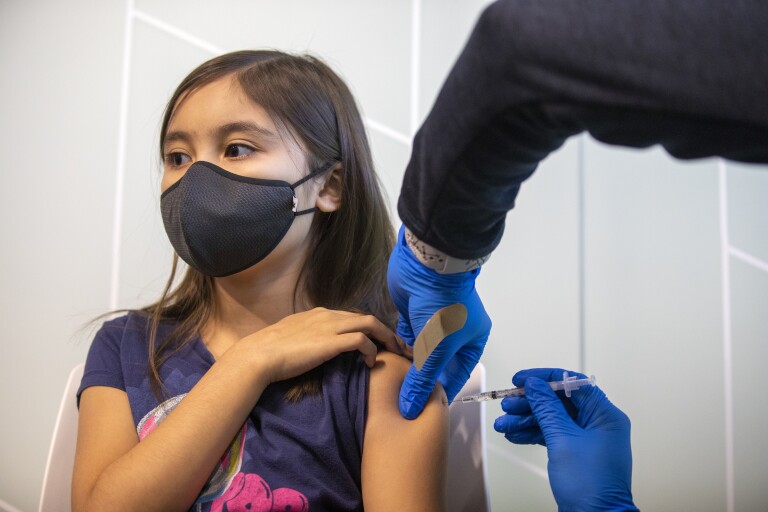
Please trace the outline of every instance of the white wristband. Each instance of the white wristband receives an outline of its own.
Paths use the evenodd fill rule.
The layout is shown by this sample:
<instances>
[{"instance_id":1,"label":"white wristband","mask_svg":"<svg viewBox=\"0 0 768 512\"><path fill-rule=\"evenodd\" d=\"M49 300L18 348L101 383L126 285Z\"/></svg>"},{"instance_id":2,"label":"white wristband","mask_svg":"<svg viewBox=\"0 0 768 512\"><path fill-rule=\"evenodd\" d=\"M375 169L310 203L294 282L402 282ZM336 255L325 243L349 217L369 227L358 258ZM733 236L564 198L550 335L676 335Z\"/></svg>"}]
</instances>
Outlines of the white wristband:
<instances>
[{"instance_id":1,"label":"white wristband","mask_svg":"<svg viewBox=\"0 0 768 512\"><path fill-rule=\"evenodd\" d=\"M405 231L405 239L408 246L419 261L427 267L432 269L442 274L451 274L470 271L477 269L482 265L490 258L490 254L484 256L480 258L470 259L461 259L452 257L433 247L420 240L406 226Z\"/></svg>"}]
</instances>

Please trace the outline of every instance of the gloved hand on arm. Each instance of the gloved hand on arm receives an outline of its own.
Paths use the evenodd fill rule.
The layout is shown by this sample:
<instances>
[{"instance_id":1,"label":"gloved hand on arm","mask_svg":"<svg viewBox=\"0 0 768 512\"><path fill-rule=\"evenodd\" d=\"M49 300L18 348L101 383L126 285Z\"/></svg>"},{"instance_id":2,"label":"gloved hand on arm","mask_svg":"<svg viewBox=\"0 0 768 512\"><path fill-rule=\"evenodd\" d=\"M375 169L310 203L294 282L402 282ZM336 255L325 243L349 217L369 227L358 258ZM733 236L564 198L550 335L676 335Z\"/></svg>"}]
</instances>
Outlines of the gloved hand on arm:
<instances>
[{"instance_id":1,"label":"gloved hand on arm","mask_svg":"<svg viewBox=\"0 0 768 512\"><path fill-rule=\"evenodd\" d=\"M475 289L475 280L481 269L451 274L441 274L423 265L416 257L406 243L404 228L400 228L397 243L389 260L388 283L390 294L400 314L396 333L411 347L427 321L441 308L458 303L463 304L467 310L467 319L463 328L448 336L435 348L419 371L412 365L402 385L399 400L400 413L406 418L413 419L420 414L438 379L443 386L450 402L467 381L483 352L491 327L491 322Z\"/></svg>"},{"instance_id":2,"label":"gloved hand on arm","mask_svg":"<svg viewBox=\"0 0 768 512\"><path fill-rule=\"evenodd\" d=\"M632 459L630 441L630 422L626 414L612 404L598 387L584 386L572 392L569 399L560 392L555 393L546 382L563 379L563 369L531 369L518 372L512 380L514 386L525 386L525 397L507 397L502 400L502 408L507 414L496 419L494 428L512 442L518 444L541 444L547 447L549 482L560 510L577 511L636 511L631 492ZM583 378L587 376L573 372L568 373Z\"/></svg>"}]
</instances>

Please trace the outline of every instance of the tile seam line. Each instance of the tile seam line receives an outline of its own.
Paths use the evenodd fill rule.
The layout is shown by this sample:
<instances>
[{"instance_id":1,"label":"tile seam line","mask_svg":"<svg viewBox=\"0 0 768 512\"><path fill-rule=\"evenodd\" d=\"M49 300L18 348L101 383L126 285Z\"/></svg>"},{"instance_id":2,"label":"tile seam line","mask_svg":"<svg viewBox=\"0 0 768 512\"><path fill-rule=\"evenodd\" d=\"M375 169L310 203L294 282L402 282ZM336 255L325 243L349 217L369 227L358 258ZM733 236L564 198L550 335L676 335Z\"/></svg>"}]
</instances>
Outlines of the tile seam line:
<instances>
[{"instance_id":1,"label":"tile seam line","mask_svg":"<svg viewBox=\"0 0 768 512\"><path fill-rule=\"evenodd\" d=\"M547 481L548 481L548 475L547 470L514 455L507 450L505 450L492 444L488 444L488 450L514 463Z\"/></svg>"},{"instance_id":2,"label":"tile seam line","mask_svg":"<svg viewBox=\"0 0 768 512\"><path fill-rule=\"evenodd\" d=\"M723 364L724 406L725 467L726 507L727 512L735 512L734 450L733 399L732 335L731 314L730 254L732 249L730 245L728 227L727 176L727 167L724 159L718 159L718 176L719 216L721 247L721 264L723 339Z\"/></svg>"},{"instance_id":3,"label":"tile seam line","mask_svg":"<svg viewBox=\"0 0 768 512\"><path fill-rule=\"evenodd\" d=\"M134 9L133 14L134 18L152 27L193 46L215 55L220 55L226 52L223 49L182 29L139 10ZM371 129L409 147L412 138L374 119L364 118L364 123Z\"/></svg>"},{"instance_id":4,"label":"tile seam line","mask_svg":"<svg viewBox=\"0 0 768 512\"><path fill-rule=\"evenodd\" d=\"M119 299L119 287L121 260L120 256L122 236L124 188L124 180L126 161L127 129L129 95L131 50L133 37L134 0L126 0L126 15L124 28L121 73L119 119L116 157L115 180L115 191L113 213L112 250L112 263L110 271L109 304L109 310L117 310Z\"/></svg>"},{"instance_id":5,"label":"tile seam line","mask_svg":"<svg viewBox=\"0 0 768 512\"><path fill-rule=\"evenodd\" d=\"M768 263L754 256L731 245L728 249L728 253L733 257L753 266L753 267L763 271L768 272Z\"/></svg>"},{"instance_id":6,"label":"tile seam line","mask_svg":"<svg viewBox=\"0 0 768 512\"><path fill-rule=\"evenodd\" d=\"M577 192L578 239L577 243L578 261L578 340L578 352L580 372L586 373L586 259L585 224L585 166L586 134L582 133L578 141Z\"/></svg>"},{"instance_id":7,"label":"tile seam line","mask_svg":"<svg viewBox=\"0 0 768 512\"><path fill-rule=\"evenodd\" d=\"M191 45L214 55L219 55L225 53L224 50L212 44L205 40L175 26L159 19L140 10L134 9L133 16L135 19Z\"/></svg>"},{"instance_id":8,"label":"tile seam line","mask_svg":"<svg viewBox=\"0 0 768 512\"><path fill-rule=\"evenodd\" d=\"M411 141L410 137L373 119L365 117L363 121L366 126L372 130L377 132L409 147Z\"/></svg>"},{"instance_id":9,"label":"tile seam line","mask_svg":"<svg viewBox=\"0 0 768 512\"><path fill-rule=\"evenodd\" d=\"M22 512L21 510L15 507L2 499L0 499L0 510L3 510L7 512Z\"/></svg>"},{"instance_id":10,"label":"tile seam line","mask_svg":"<svg viewBox=\"0 0 768 512\"><path fill-rule=\"evenodd\" d=\"M421 0L412 0L411 8L411 54L410 71L411 75L410 86L410 118L409 123L410 135L409 140L415 135L418 129L418 121L419 117L418 108L420 81L419 82L420 64L420 49L421 27Z\"/></svg>"}]
</instances>

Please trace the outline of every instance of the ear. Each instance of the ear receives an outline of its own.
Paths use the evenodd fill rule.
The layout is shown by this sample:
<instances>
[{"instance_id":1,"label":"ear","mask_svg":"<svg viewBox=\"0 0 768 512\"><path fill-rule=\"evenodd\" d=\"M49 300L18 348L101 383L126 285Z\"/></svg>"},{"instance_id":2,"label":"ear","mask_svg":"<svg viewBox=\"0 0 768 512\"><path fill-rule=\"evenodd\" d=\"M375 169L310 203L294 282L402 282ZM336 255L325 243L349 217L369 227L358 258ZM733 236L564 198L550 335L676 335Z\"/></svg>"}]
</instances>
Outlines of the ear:
<instances>
[{"instance_id":1,"label":"ear","mask_svg":"<svg viewBox=\"0 0 768 512\"><path fill-rule=\"evenodd\" d=\"M342 181L341 164L338 164L328 175L318 195L316 206L319 210L326 213L335 211L339 209L342 203Z\"/></svg>"}]
</instances>

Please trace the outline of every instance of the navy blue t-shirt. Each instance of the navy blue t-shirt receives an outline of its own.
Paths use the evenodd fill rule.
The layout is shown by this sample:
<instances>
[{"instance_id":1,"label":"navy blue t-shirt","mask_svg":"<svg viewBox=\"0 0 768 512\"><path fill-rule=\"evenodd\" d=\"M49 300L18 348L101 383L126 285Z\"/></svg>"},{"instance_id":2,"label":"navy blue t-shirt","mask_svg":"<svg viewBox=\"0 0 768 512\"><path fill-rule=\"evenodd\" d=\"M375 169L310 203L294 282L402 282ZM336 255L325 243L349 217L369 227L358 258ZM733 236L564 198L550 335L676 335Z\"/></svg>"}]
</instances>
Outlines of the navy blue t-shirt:
<instances>
[{"instance_id":1,"label":"navy blue t-shirt","mask_svg":"<svg viewBox=\"0 0 768 512\"><path fill-rule=\"evenodd\" d=\"M297 403L286 402L284 396L291 384L280 382L268 386L191 509L195 511L343 511L362 510L361 479L361 462L369 371L358 351L339 355L323 366L322 393L316 396L308 396ZM143 439L172 411L215 361L199 336L167 361L159 371L169 397L160 404L151 391L148 375L148 319L143 315L132 313L105 323L96 335L89 352L78 396L89 386L107 386L126 391L139 438ZM160 324L158 340L170 332L173 324ZM215 421L217 411L211 410L211 420Z\"/></svg>"}]
</instances>

